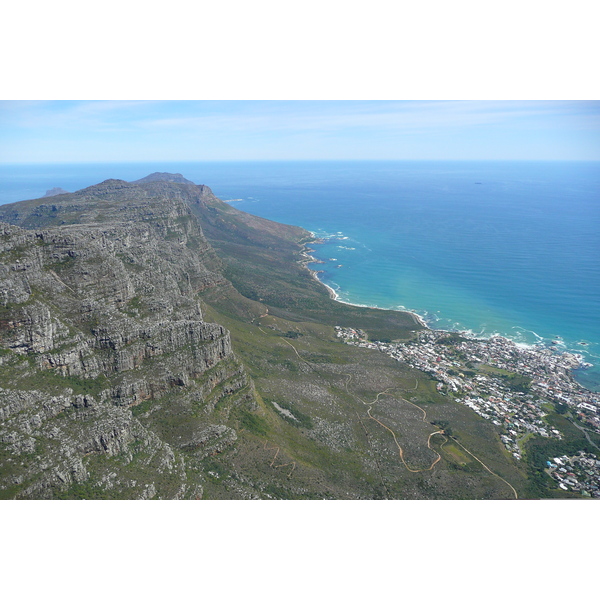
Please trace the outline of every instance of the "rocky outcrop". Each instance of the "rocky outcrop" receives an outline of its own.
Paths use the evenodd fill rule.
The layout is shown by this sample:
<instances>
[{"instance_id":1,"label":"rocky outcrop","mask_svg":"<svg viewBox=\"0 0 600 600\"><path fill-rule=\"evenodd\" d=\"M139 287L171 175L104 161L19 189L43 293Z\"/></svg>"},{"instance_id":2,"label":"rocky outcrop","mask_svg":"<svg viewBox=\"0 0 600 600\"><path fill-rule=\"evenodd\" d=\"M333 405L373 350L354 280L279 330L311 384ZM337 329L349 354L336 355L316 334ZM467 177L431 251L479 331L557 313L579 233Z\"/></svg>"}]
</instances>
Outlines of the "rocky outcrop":
<instances>
[{"instance_id":1,"label":"rocky outcrop","mask_svg":"<svg viewBox=\"0 0 600 600\"><path fill-rule=\"evenodd\" d=\"M58 196L52 204L42 199L0 207L0 224L0 497L15 498L100 497L131 498L185 498L202 496L203 475L198 460L236 444L236 432L226 424L230 409L239 404L253 406L253 386L233 352L229 334L221 325L204 321L197 294L210 288L229 285L220 273L220 262L182 196L201 186L160 182L137 185L117 180L109 180L76 193Z\"/></svg>"}]
</instances>

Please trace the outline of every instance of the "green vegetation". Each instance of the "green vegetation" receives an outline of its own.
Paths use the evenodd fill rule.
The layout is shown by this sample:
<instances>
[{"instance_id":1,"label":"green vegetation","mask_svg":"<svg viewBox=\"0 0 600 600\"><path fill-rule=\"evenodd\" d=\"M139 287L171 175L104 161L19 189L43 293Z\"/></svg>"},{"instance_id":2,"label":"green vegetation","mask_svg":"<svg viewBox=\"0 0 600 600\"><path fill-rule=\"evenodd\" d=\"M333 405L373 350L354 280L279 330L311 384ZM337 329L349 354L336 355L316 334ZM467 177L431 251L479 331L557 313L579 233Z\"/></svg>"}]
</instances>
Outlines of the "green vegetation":
<instances>
[{"instance_id":1,"label":"green vegetation","mask_svg":"<svg viewBox=\"0 0 600 600\"><path fill-rule=\"evenodd\" d=\"M505 385L510 389L515 392L529 393L531 389L531 377L517 373L509 373L507 374L502 374L498 375L503 379Z\"/></svg>"},{"instance_id":2,"label":"green vegetation","mask_svg":"<svg viewBox=\"0 0 600 600\"><path fill-rule=\"evenodd\" d=\"M103 374L95 378L87 378L64 375L52 369L38 369L35 365L35 360L33 356L21 355L14 355L14 359L18 362L12 366L21 366L20 370L13 370L0 374L0 385L10 389L35 390L52 394L60 393L69 387L76 394L82 394L97 395L108 386L109 379Z\"/></svg>"},{"instance_id":3,"label":"green vegetation","mask_svg":"<svg viewBox=\"0 0 600 600\"><path fill-rule=\"evenodd\" d=\"M266 436L269 430L269 426L265 419L258 415L246 409L240 409L236 412L235 416L238 420L240 428L245 429L257 435L262 437Z\"/></svg>"},{"instance_id":4,"label":"green vegetation","mask_svg":"<svg viewBox=\"0 0 600 600\"><path fill-rule=\"evenodd\" d=\"M483 364L477 364L476 369L484 372L492 376L500 378L505 385L515 392L529 393L531 390L531 377L489 365Z\"/></svg>"},{"instance_id":5,"label":"green vegetation","mask_svg":"<svg viewBox=\"0 0 600 600\"><path fill-rule=\"evenodd\" d=\"M558 490L553 479L545 473L546 463L551 458L564 455L571 456L581 451L598 454L598 449L586 438L584 433L579 430L566 418L558 414L548 415L546 419L550 426L560 430L564 434L564 439L560 440L550 438L536 437L529 440L525 446L529 480L529 487L532 495L539 497L564 497L571 494ZM590 437L595 444L600 446L600 436L590 433Z\"/></svg>"},{"instance_id":6,"label":"green vegetation","mask_svg":"<svg viewBox=\"0 0 600 600\"><path fill-rule=\"evenodd\" d=\"M435 420L437 421L432 421L431 424L437 427L442 430L443 430L444 434L449 437L453 435L452 429L450 426L450 422L447 420Z\"/></svg>"},{"instance_id":7,"label":"green vegetation","mask_svg":"<svg viewBox=\"0 0 600 600\"><path fill-rule=\"evenodd\" d=\"M116 499L122 499L122 490L107 490L95 484L88 482L84 482L82 483L74 483L67 489L63 491L58 490L53 494L53 498L59 500L93 500Z\"/></svg>"},{"instance_id":8,"label":"green vegetation","mask_svg":"<svg viewBox=\"0 0 600 600\"><path fill-rule=\"evenodd\" d=\"M556 413L560 415L564 415L568 412L569 408L567 404L561 403L556 403L555 405L555 409Z\"/></svg>"},{"instance_id":9,"label":"green vegetation","mask_svg":"<svg viewBox=\"0 0 600 600\"><path fill-rule=\"evenodd\" d=\"M291 339L296 339L302 336L303 334L299 332L295 331L288 330L284 335L284 337Z\"/></svg>"},{"instance_id":10,"label":"green vegetation","mask_svg":"<svg viewBox=\"0 0 600 600\"><path fill-rule=\"evenodd\" d=\"M142 299L138 296L135 296L129 300L124 308L122 309L124 313L132 317L143 316L147 313L146 306Z\"/></svg>"},{"instance_id":11,"label":"green vegetation","mask_svg":"<svg viewBox=\"0 0 600 600\"><path fill-rule=\"evenodd\" d=\"M449 333L447 336L440 338L436 341L437 344L444 345L453 346L469 340L457 333Z\"/></svg>"}]
</instances>

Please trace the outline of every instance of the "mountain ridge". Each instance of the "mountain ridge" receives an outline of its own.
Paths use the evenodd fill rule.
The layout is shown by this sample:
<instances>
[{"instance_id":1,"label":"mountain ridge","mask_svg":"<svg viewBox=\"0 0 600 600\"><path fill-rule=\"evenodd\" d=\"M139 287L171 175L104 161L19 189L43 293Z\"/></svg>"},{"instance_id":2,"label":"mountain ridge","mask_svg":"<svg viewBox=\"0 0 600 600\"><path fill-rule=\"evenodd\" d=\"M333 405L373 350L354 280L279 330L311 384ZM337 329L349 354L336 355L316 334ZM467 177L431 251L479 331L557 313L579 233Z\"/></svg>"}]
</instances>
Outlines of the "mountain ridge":
<instances>
[{"instance_id":1,"label":"mountain ridge","mask_svg":"<svg viewBox=\"0 0 600 600\"><path fill-rule=\"evenodd\" d=\"M185 178L182 174L178 173L159 172L155 172L138 180L133 181L132 183L147 183L151 182L160 181L175 183L179 183L195 185L193 182Z\"/></svg>"},{"instance_id":2,"label":"mountain ridge","mask_svg":"<svg viewBox=\"0 0 600 600\"><path fill-rule=\"evenodd\" d=\"M202 497L202 477L188 485L189 462L235 441L235 431L223 423L223 417L237 401L253 406L252 385L232 351L229 333L219 325L205 322L196 294L207 287L224 285L223 277L206 267L219 264L195 219L181 202L152 199L134 192L140 188L117 180L109 180L58 200L57 204L30 203L21 217L31 229L1 224L3 268L0 272L4 293L0 323L3 374L0 395L10 408L0 428L0 439L11 456L34 454L25 469L11 476L11 469L3 469L3 490L16 490L16 497L53 498L103 480L103 497ZM194 427L179 427L177 437L165 432L157 436L157 428L134 416L135 407L144 402L160 403L165 396L172 400L168 411L191 415L202 405L206 416ZM59 227L37 228L45 221L53 223L57 214L62 217ZM231 403L215 416L214 405L225 398ZM149 464L155 464L155 474L139 476ZM96 456L97 465L84 464L84 456ZM108 466L109 457L119 457L120 464ZM135 479L127 476L137 462ZM224 395L217 389L224 385L229 389ZM114 194L125 194L113 204ZM63 425L56 431L56 419Z\"/></svg>"}]
</instances>

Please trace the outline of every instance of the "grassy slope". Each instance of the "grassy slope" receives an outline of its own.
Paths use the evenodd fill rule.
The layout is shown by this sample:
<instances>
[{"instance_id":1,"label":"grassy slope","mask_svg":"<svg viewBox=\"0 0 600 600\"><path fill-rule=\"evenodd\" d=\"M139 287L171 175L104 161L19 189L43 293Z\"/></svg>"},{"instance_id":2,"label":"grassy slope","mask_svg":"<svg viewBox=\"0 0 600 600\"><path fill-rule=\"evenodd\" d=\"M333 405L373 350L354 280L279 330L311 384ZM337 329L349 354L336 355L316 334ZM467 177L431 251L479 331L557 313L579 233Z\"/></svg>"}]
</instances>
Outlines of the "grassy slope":
<instances>
[{"instance_id":1,"label":"grassy slope","mask_svg":"<svg viewBox=\"0 0 600 600\"><path fill-rule=\"evenodd\" d=\"M294 498L514 498L508 485L484 469L481 464L452 441L435 434L431 439L432 450L427 445L430 434L438 430L431 421L449 421L456 439L521 493L526 493L524 472L504 450L493 427L467 408L437 394L434 383L421 372L400 363L377 351L348 346L335 339L333 324L364 328L372 338L408 339L418 326L408 313L353 307L332 301L324 288L299 263L301 242L307 240L305 231L247 215L213 198L194 208L210 241L225 264L225 273L235 286L212 290L204 296L206 318L221 323L230 330L237 356L246 364L258 391L259 412L232 414L232 424L241 428L237 450L207 459L207 467L215 474L207 490L208 497L236 497L236 490L252 480L263 497ZM437 449L443 458L431 469ZM392 431L403 450L403 464Z\"/></svg>"},{"instance_id":2,"label":"grassy slope","mask_svg":"<svg viewBox=\"0 0 600 600\"><path fill-rule=\"evenodd\" d=\"M368 331L372 339L384 338L405 339L410 338L413 331L422 328L410 313L357 307L333 301L325 287L316 280L301 262L299 245L310 240L310 234L301 228L272 222L240 211L213 197L191 207L200 220L205 234L226 265L225 275L245 297L262 302L269 306L269 313L293 321L312 321L325 324L357 327Z\"/></svg>"}]
</instances>

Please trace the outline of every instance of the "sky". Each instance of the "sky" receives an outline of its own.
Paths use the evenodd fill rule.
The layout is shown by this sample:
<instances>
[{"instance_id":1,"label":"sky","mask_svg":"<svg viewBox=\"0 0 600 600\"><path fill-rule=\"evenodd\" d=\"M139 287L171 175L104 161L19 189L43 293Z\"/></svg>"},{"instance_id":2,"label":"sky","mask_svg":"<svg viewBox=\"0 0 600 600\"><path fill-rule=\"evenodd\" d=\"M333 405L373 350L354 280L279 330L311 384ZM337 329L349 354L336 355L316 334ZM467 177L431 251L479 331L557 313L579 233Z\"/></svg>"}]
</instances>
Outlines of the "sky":
<instances>
[{"instance_id":1,"label":"sky","mask_svg":"<svg viewBox=\"0 0 600 600\"><path fill-rule=\"evenodd\" d=\"M8 100L0 102L0 163L38 163L176 161L381 159L386 160L600 160L600 101L468 101L452 100L448 101L274 100L89 101Z\"/></svg>"}]
</instances>

